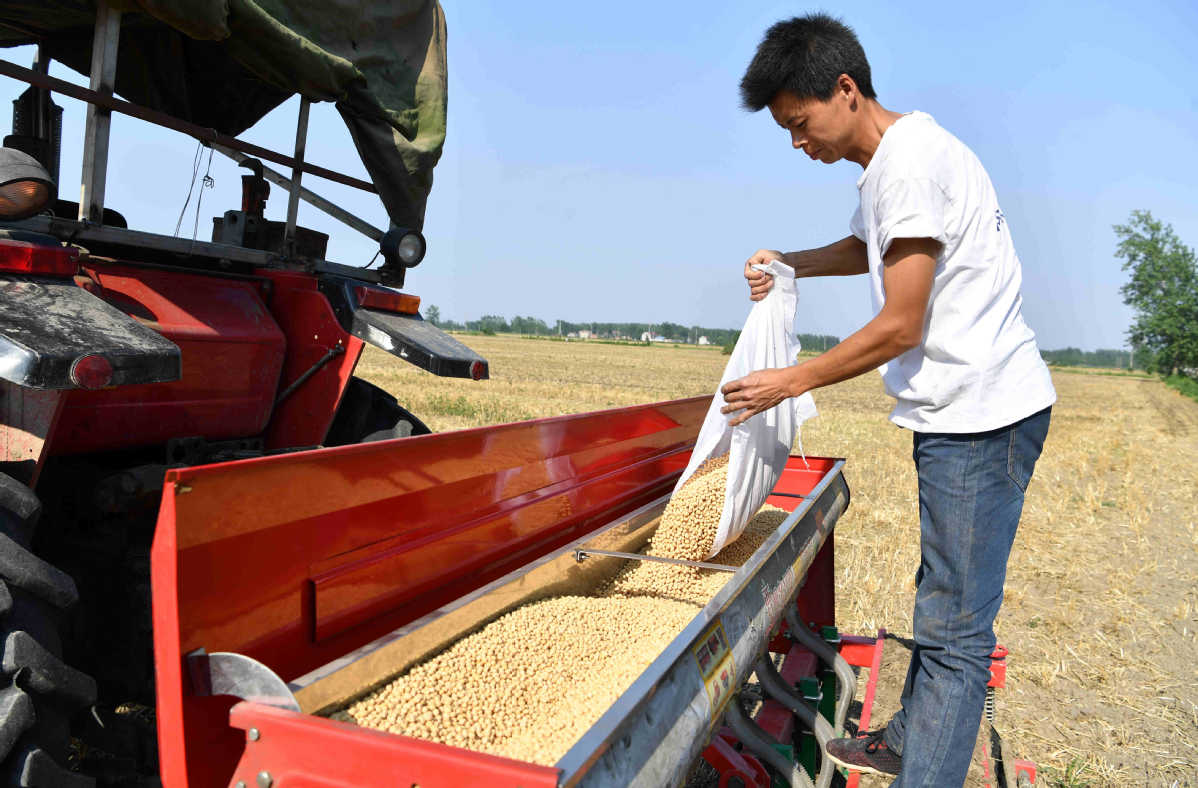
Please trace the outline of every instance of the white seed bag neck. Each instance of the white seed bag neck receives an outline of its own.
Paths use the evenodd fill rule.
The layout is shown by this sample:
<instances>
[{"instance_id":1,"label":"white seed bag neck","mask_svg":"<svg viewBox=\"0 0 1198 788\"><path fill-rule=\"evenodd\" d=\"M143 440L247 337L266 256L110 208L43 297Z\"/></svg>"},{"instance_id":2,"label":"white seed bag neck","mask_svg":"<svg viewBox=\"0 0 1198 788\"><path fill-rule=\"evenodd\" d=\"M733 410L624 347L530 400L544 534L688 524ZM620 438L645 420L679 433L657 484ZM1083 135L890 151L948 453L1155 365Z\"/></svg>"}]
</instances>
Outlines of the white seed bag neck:
<instances>
[{"instance_id":1,"label":"white seed bag neck","mask_svg":"<svg viewBox=\"0 0 1198 788\"><path fill-rule=\"evenodd\" d=\"M753 267L774 277L774 283L764 299L754 304L731 355L707 413L690 460L674 490L678 490L702 463L711 457L729 453L727 484L719 526L709 558L739 537L777 483L803 421L817 414L813 398L807 393L797 398L791 398L735 427L729 425L729 417L720 412L726 403L720 389L727 383L762 369L786 367L796 364L800 346L794 330L798 299L793 270L779 260Z\"/></svg>"}]
</instances>

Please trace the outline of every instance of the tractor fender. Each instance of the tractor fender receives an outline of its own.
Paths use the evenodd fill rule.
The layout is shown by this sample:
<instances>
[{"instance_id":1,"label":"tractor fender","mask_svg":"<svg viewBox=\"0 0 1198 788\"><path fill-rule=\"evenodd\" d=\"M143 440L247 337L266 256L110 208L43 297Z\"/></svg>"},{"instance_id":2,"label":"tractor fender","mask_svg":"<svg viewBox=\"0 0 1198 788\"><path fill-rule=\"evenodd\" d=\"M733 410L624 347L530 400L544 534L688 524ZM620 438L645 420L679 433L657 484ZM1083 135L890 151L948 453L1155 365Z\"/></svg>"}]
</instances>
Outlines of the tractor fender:
<instances>
[{"instance_id":1,"label":"tractor fender","mask_svg":"<svg viewBox=\"0 0 1198 788\"><path fill-rule=\"evenodd\" d=\"M438 376L480 379L489 378L489 365L486 359L456 339L422 318L418 313L404 313L363 306L356 292L362 288L379 290L391 295L400 295L394 291L342 277L323 276L319 287L328 299L338 322L350 334Z\"/></svg>"},{"instance_id":2,"label":"tractor fender","mask_svg":"<svg viewBox=\"0 0 1198 788\"><path fill-rule=\"evenodd\" d=\"M0 274L0 378L31 389L70 389L83 387L74 372L77 362L89 356L100 356L110 364L111 375L102 383L104 387L178 380L181 374L181 357L179 347L153 330L67 279L9 274Z\"/></svg>"}]
</instances>

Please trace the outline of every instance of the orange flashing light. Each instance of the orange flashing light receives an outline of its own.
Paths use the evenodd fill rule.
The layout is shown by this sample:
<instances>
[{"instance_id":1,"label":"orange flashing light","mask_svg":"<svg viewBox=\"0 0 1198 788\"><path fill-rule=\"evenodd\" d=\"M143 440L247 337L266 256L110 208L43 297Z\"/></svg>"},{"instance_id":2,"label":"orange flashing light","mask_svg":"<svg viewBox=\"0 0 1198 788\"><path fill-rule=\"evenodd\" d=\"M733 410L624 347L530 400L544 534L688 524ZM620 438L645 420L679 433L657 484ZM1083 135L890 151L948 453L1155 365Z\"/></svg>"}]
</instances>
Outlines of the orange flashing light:
<instances>
[{"instance_id":1,"label":"orange flashing light","mask_svg":"<svg viewBox=\"0 0 1198 788\"><path fill-rule=\"evenodd\" d=\"M421 300L418 296L387 290L362 286L354 287L354 293L360 307L374 309L403 314L418 314Z\"/></svg>"}]
</instances>

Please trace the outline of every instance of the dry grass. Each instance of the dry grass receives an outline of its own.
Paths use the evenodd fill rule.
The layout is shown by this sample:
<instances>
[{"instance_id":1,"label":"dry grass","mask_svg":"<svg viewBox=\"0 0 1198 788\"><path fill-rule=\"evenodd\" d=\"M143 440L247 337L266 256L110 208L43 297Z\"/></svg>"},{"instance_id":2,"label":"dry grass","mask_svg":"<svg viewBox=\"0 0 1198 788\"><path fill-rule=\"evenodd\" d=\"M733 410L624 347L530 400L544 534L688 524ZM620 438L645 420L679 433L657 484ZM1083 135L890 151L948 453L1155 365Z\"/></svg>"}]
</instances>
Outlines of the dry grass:
<instances>
[{"instance_id":1,"label":"dry grass","mask_svg":"<svg viewBox=\"0 0 1198 788\"><path fill-rule=\"evenodd\" d=\"M1157 382L1122 377L1054 374L1059 398L1045 451L1029 489L1024 516L1009 566L1006 600L997 625L1000 641L1011 648L1008 689L1000 692L998 724L1015 754L1038 762L1049 785L1198 785L1198 406ZM388 390L437 431L711 393L727 359L718 350L551 342L499 336L464 338L491 362L493 379L484 383L439 379L368 348L358 373ZM853 503L837 527L838 619L843 631L869 633L881 626L908 635L918 553L918 526L910 434L885 420L891 406L874 374L815 393L822 416L805 426L802 440L809 454L846 457Z\"/></svg>"}]
</instances>

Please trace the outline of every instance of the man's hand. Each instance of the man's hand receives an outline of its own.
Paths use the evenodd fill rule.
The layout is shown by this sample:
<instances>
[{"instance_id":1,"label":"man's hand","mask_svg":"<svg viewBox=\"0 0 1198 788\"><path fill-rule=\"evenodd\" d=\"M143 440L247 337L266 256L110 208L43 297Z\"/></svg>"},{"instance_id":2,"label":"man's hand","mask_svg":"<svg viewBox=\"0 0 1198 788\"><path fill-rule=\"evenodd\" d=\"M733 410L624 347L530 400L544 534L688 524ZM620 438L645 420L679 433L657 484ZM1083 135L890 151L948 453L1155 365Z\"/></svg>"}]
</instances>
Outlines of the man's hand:
<instances>
[{"instance_id":1,"label":"man's hand","mask_svg":"<svg viewBox=\"0 0 1198 788\"><path fill-rule=\"evenodd\" d=\"M754 253L745 263L744 275L750 287L750 298L753 302L762 300L773 286L773 276L756 270L751 267L755 264L764 264L774 260L784 260L783 253L773 250L761 249Z\"/></svg>"},{"instance_id":2,"label":"man's hand","mask_svg":"<svg viewBox=\"0 0 1198 788\"><path fill-rule=\"evenodd\" d=\"M789 397L796 396L801 392L795 391L793 383L795 367L760 370L740 379L729 382L721 390L727 404L720 410L724 415L736 414L730 421L731 426L739 425L758 413L770 409Z\"/></svg>"}]
</instances>

